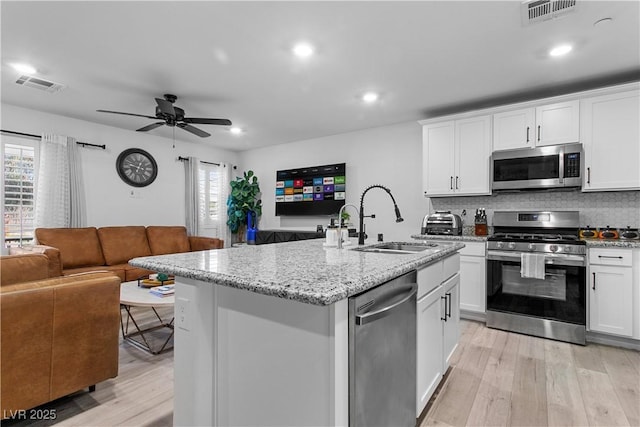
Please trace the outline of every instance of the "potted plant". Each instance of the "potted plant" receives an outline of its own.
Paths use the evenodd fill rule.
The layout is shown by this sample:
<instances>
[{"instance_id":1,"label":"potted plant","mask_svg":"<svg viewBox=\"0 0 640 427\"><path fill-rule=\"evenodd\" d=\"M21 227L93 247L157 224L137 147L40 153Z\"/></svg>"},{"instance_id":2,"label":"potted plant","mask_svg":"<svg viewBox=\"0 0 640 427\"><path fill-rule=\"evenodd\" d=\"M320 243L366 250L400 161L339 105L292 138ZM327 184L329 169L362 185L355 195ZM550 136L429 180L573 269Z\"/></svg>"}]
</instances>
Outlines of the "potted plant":
<instances>
[{"instance_id":1,"label":"potted plant","mask_svg":"<svg viewBox=\"0 0 640 427\"><path fill-rule=\"evenodd\" d=\"M227 202L227 212L228 216L227 223L232 233L237 235L236 241L243 242L246 236L244 236L247 223L247 216L251 211L255 213L256 218L261 215L262 207L260 196L260 189L257 176L255 176L253 171L250 170L243 173L243 177L236 177L235 181L230 182L231 190Z\"/></svg>"}]
</instances>

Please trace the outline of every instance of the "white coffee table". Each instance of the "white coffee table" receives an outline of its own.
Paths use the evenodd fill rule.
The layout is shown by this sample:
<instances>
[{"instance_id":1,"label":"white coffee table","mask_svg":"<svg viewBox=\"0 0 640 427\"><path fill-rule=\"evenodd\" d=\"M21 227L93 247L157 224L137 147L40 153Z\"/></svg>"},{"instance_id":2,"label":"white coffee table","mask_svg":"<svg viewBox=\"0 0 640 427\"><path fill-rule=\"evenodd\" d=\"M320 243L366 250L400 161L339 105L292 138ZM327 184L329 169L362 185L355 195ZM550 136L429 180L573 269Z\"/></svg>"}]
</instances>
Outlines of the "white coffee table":
<instances>
[{"instance_id":1,"label":"white coffee table","mask_svg":"<svg viewBox=\"0 0 640 427\"><path fill-rule=\"evenodd\" d=\"M173 337L173 324L174 320L173 316L169 322L163 320L156 310L156 307L162 307L173 306L175 301L175 296L160 297L150 293L150 288L140 287L137 280L121 283L120 300L121 309L125 310L126 316L121 313L121 328L124 340L143 350L155 355L163 352L172 349L173 345L167 346ZM151 309L159 322L151 327L141 328L131 312L131 307L147 307ZM154 348L150 344L149 332L165 328L171 329L171 332L161 346ZM130 321L136 329L129 332ZM139 336L141 340L135 339Z\"/></svg>"}]
</instances>

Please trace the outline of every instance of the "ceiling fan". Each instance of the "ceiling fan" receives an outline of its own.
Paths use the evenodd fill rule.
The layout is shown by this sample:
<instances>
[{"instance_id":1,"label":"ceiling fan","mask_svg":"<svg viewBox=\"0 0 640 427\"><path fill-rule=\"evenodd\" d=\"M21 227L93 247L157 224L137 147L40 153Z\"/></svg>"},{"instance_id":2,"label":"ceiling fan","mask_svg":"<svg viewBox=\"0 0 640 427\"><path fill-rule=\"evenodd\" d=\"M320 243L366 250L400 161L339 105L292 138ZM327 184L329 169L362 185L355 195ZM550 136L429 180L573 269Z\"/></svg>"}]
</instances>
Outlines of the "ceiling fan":
<instances>
[{"instance_id":1,"label":"ceiling fan","mask_svg":"<svg viewBox=\"0 0 640 427\"><path fill-rule=\"evenodd\" d=\"M185 113L183 109L173 105L177 99L177 96L170 94L164 94L164 99L154 98L157 104L156 109L155 116L151 116L138 114L104 110L95 110L100 112L156 119L162 120L162 121L150 124L139 129L136 131L144 132L152 130L160 126L165 125L172 127L177 127L201 137L209 137L210 134L190 124L202 124L230 126L232 123L229 119L209 118L193 118L185 117Z\"/></svg>"}]
</instances>

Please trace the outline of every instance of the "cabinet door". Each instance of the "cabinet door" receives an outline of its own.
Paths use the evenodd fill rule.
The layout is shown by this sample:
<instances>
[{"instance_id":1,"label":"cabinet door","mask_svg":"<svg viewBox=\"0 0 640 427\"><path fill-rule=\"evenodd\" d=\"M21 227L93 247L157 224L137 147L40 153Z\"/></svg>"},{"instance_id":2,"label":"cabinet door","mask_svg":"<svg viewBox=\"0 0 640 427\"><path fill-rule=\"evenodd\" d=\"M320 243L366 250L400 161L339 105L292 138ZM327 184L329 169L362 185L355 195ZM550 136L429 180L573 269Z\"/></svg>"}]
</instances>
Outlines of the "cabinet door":
<instances>
[{"instance_id":1,"label":"cabinet door","mask_svg":"<svg viewBox=\"0 0 640 427\"><path fill-rule=\"evenodd\" d=\"M443 349L442 345L443 335L442 319L444 312L444 300L441 285L417 301L417 369L416 418L422 412L439 383L444 373L442 369L443 365L442 361Z\"/></svg>"},{"instance_id":2,"label":"cabinet door","mask_svg":"<svg viewBox=\"0 0 640 427\"><path fill-rule=\"evenodd\" d=\"M450 360L458 344L459 339L460 321L460 274L457 274L443 284L445 300L445 315L446 319L443 323L443 364L442 373L446 371L450 364Z\"/></svg>"},{"instance_id":3,"label":"cabinet door","mask_svg":"<svg viewBox=\"0 0 640 427\"><path fill-rule=\"evenodd\" d=\"M579 142L579 100L541 106L536 108L536 130L535 145L540 146Z\"/></svg>"},{"instance_id":4,"label":"cabinet door","mask_svg":"<svg viewBox=\"0 0 640 427\"><path fill-rule=\"evenodd\" d=\"M633 313L632 309L633 297L632 268L597 265L590 265L590 281L589 285L590 293L589 308L590 316L590 330L630 337L633 335Z\"/></svg>"},{"instance_id":5,"label":"cabinet door","mask_svg":"<svg viewBox=\"0 0 640 427\"><path fill-rule=\"evenodd\" d=\"M486 260L484 256L466 256L462 255L460 259L460 309L473 312L485 314L486 298Z\"/></svg>"},{"instance_id":6,"label":"cabinet door","mask_svg":"<svg viewBox=\"0 0 640 427\"><path fill-rule=\"evenodd\" d=\"M513 110L495 114L493 116L493 151L518 148L533 147L535 135L535 111L532 107L527 109Z\"/></svg>"},{"instance_id":7,"label":"cabinet door","mask_svg":"<svg viewBox=\"0 0 640 427\"><path fill-rule=\"evenodd\" d=\"M585 166L583 191L624 190L640 190L640 169L638 165L640 157L640 90L596 97L583 100L581 108L582 114L582 138L585 156Z\"/></svg>"},{"instance_id":8,"label":"cabinet door","mask_svg":"<svg viewBox=\"0 0 640 427\"><path fill-rule=\"evenodd\" d=\"M454 121L446 122L428 125L423 126L423 185L425 196L442 195L451 195L454 191Z\"/></svg>"},{"instance_id":9,"label":"cabinet door","mask_svg":"<svg viewBox=\"0 0 640 427\"><path fill-rule=\"evenodd\" d=\"M490 194L490 167L491 145L491 115L455 121L455 170L454 187L457 194L461 195L484 194Z\"/></svg>"}]
</instances>

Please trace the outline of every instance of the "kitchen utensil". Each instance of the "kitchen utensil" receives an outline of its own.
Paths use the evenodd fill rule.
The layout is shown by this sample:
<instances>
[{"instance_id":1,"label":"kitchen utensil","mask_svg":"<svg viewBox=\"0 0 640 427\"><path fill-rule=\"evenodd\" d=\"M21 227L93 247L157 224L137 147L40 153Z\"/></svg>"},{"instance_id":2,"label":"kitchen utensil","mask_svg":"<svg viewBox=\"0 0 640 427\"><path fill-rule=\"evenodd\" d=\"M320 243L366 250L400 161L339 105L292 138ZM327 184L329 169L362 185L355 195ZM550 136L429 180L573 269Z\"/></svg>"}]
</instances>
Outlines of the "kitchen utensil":
<instances>
[{"instance_id":1,"label":"kitchen utensil","mask_svg":"<svg viewBox=\"0 0 640 427\"><path fill-rule=\"evenodd\" d=\"M607 224L606 228L600 230L599 237L601 239L618 239L619 235L618 231L614 228L610 228L609 224L608 226Z\"/></svg>"},{"instance_id":2,"label":"kitchen utensil","mask_svg":"<svg viewBox=\"0 0 640 427\"><path fill-rule=\"evenodd\" d=\"M592 228L588 225L587 224L586 228L581 228L579 231L579 237L582 239L594 239L599 237L599 230L596 228Z\"/></svg>"},{"instance_id":3,"label":"kitchen utensil","mask_svg":"<svg viewBox=\"0 0 640 427\"><path fill-rule=\"evenodd\" d=\"M636 240L640 239L640 233L638 229L636 228L630 228L630 226L627 226L627 228L620 230L619 237L620 239L629 240Z\"/></svg>"}]
</instances>

